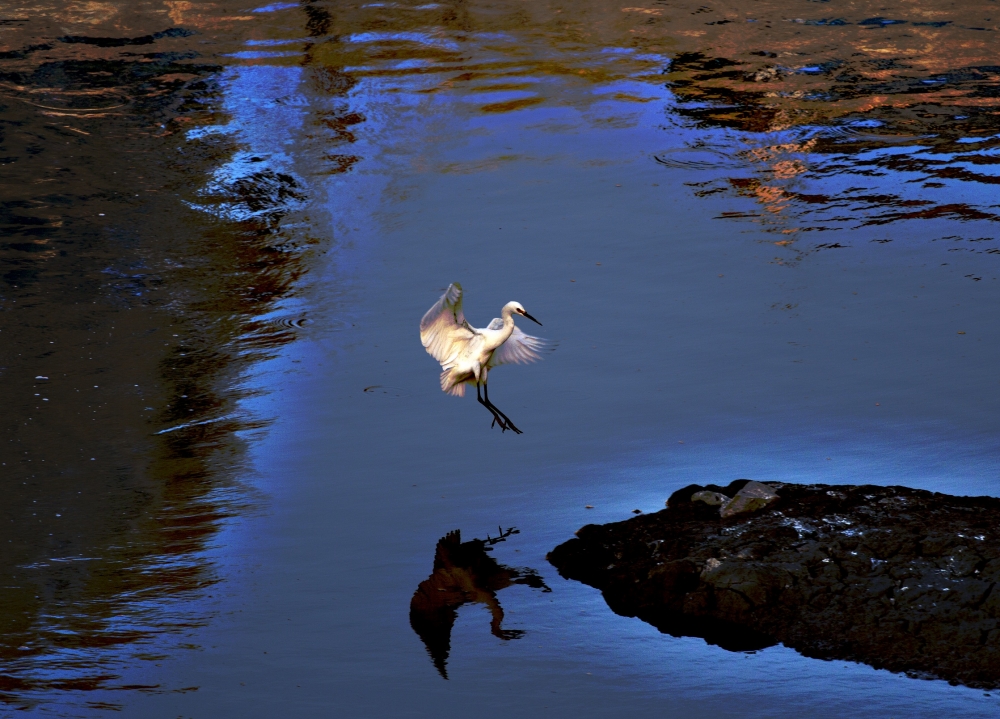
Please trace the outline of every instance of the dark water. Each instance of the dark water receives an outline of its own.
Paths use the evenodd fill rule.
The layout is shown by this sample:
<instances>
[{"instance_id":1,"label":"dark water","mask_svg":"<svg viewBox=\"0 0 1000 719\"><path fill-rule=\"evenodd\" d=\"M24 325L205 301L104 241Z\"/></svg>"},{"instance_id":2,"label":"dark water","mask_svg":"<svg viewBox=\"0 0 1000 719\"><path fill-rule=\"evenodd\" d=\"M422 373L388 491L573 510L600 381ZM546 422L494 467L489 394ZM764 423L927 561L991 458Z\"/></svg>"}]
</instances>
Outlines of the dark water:
<instances>
[{"instance_id":1,"label":"dark water","mask_svg":"<svg viewBox=\"0 0 1000 719\"><path fill-rule=\"evenodd\" d=\"M260 716L615 715L628 711L677 716L993 716L997 697L857 666L806 659L783 647L736 654L611 614L594 590L559 579L543 555L582 525L654 510L680 485L745 477L790 481L899 483L958 494L998 494L998 218L1000 73L994 54L997 22L988 5L785 3L746 9L695 3L299 3L252 7L221 2L57 3L2 15L2 378L8 441L3 443L1 697L5 712L60 716ZM464 283L468 319L482 327L511 298L523 303L560 347L540 365L497 369L490 396L526 433L501 435L478 404L439 393L436 366L416 341L418 319L452 280ZM458 528L465 551L444 555L438 541ZM520 529L495 545L468 542L496 537L498 525Z\"/></svg>"}]
</instances>

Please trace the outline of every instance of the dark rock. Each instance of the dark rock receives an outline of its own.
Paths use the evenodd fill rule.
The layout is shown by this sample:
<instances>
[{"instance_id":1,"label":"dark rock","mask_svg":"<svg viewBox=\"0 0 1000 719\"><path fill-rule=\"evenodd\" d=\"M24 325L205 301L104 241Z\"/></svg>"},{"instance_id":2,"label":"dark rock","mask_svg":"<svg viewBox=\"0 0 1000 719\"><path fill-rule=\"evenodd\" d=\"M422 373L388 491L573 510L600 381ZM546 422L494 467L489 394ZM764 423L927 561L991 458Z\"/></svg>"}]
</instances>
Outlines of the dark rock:
<instances>
[{"instance_id":1,"label":"dark rock","mask_svg":"<svg viewBox=\"0 0 1000 719\"><path fill-rule=\"evenodd\" d=\"M699 636L730 650L756 649L780 642L810 657L856 661L917 677L938 678L983 689L1000 688L1000 498L958 497L900 487L766 484L781 497L756 513L721 517L718 508L691 499L698 491L736 495L749 481L739 480L740 486L691 485L674 493L663 511L608 525L587 525L548 555L561 574L600 589L613 612L637 617L674 636Z\"/></svg>"}]
</instances>

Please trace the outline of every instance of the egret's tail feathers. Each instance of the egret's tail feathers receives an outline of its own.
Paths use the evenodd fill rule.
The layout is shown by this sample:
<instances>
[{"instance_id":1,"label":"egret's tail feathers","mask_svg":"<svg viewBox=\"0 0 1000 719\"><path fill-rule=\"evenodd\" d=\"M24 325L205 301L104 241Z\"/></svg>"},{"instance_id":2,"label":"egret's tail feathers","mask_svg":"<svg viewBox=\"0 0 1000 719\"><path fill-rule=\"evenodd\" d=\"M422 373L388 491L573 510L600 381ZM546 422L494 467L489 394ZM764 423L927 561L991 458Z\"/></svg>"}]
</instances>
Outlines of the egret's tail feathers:
<instances>
[{"instance_id":1,"label":"egret's tail feathers","mask_svg":"<svg viewBox=\"0 0 1000 719\"><path fill-rule=\"evenodd\" d=\"M452 370L446 370L441 373L440 377L441 387L443 391L451 395L459 397L464 397L465 391L465 382L457 376Z\"/></svg>"}]
</instances>

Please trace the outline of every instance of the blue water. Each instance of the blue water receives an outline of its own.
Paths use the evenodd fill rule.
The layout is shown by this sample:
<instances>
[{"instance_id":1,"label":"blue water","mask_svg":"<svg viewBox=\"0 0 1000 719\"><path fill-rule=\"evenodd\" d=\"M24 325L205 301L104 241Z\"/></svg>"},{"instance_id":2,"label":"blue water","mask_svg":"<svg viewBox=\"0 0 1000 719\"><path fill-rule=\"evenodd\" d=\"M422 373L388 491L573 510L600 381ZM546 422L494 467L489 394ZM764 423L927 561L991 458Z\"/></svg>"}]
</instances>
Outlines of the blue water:
<instances>
[{"instance_id":1,"label":"blue water","mask_svg":"<svg viewBox=\"0 0 1000 719\"><path fill-rule=\"evenodd\" d=\"M937 144L931 130L906 134L860 112L760 129L698 118L718 101L693 98L665 80L680 53L566 36L525 23L363 22L308 4L274 3L252 11L280 23L225 55L212 116L184 129L182 151L220 157L186 202L211 228L263 222L307 257L308 271L260 319L296 322L296 338L236 378L240 417L256 419L225 464L244 509L221 519L196 559L218 582L176 599L182 649L152 660L124 647L119 690L49 691L27 714L98 717L115 704L122 716L245 717L609 717L635 712L670 717L985 717L997 714L998 696L847 663L810 660L783 646L736 654L611 613L596 589L560 578L544 556L583 525L658 511L674 489L695 482L725 484L737 478L793 482L900 484L960 495L1000 495L1000 378L996 373L1000 276L990 167L996 143L983 133ZM545 324L524 329L559 343L539 365L501 367L490 374L491 398L525 433L502 433L470 395L460 401L439 392L438 367L418 343L418 320L452 281L464 285L466 318L483 327L512 299ZM439 675L409 620L410 597L431 571L437 539L458 528L466 540L512 526L520 530L492 550L499 563L538 570L551 592L516 585L498 592L506 627L525 634L506 642L492 635L483 605L461 607L451 638L447 680ZM263 167L297 190L263 204L239 190ZM364 7L418 18L443 6L375 3ZM824 69L802 58L800 76Z\"/></svg>"},{"instance_id":2,"label":"blue water","mask_svg":"<svg viewBox=\"0 0 1000 719\"><path fill-rule=\"evenodd\" d=\"M201 650L169 665L170 686L198 686L197 692L132 696L126 704L129 715L295 716L611 716L634 711L673 716L993 716L998 698L938 681L916 680L859 665L806 659L781 646L749 654L730 653L696 639L667 637L640 621L611 614L595 590L557 577L544 555L585 523L625 520L633 509L656 512L674 489L692 482L727 482L738 477L799 482L902 484L956 494L998 494L996 335L992 321L1000 287L980 255L949 252L934 221L838 232L839 248L790 257L766 224L726 220L754 202L726 196L693 197L689 171L658 164L653 156L683 146L691 134L664 129L663 107L597 100L585 109L542 107L499 116L456 115L442 125L449 98L384 97L370 80L349 98L370 119L358 132L366 157L349 176L312 180L311 223L331 228L335 242L297 304L311 321L303 338L251 380L271 390L246 408L276 421L252 446L253 485L268 500L265 514L237 521L219 538L216 560L230 572L217 620L194 637ZM469 321L482 327L512 298L545 324L537 333L560 342L557 351L537 366L501 368L491 375L492 399L526 431L520 436L489 429L489 415L469 397L461 401L439 393L436 366L417 341L418 318L452 280L464 283ZM538 569L553 592L514 587L499 594L508 627L527 632L508 643L488 635L488 615L480 605L464 606L453 632L448 681L439 677L407 620L409 597L430 571L435 541L453 528L483 538L499 525L522 530L494 550L501 563ZM250 106L234 101L232 110L251 152L287 152L298 175L307 178L314 162L297 154L299 108L280 111L267 134L255 134ZM233 72L233 97L296 81L298 71L257 67Z\"/></svg>"}]
</instances>

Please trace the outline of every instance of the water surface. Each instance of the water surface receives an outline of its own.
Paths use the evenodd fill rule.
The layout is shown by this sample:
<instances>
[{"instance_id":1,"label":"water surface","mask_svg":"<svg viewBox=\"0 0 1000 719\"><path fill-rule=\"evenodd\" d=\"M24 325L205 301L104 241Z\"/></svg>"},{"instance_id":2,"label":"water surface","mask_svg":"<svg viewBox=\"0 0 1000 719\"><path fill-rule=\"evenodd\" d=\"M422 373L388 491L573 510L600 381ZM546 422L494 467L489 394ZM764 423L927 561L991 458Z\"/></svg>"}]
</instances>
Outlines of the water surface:
<instances>
[{"instance_id":1,"label":"water surface","mask_svg":"<svg viewBox=\"0 0 1000 719\"><path fill-rule=\"evenodd\" d=\"M746 10L703 4L344 3L300 2L249 8L172 2L128 22L119 14L70 32L24 23L5 100L34 132L70 132L94 159L66 163L76 179L35 192L33 168L5 190L19 237L6 248L5 326L22 348L4 357L4 380L24 403L9 414L19 470L4 477L18 501L5 504L18 549L3 569L25 599L5 649L5 700L38 712L88 716L117 705L125 714L427 716L456 711L486 716L606 716L631 711L689 716L993 715L995 696L852 665L806 659L782 647L736 654L611 614L596 591L558 578L543 556L580 526L657 510L678 486L735 479L903 484L959 494L997 494L996 254L997 77L990 53L997 24L981 6L774 3ZM491 377L491 397L526 433L499 433L483 408L439 393L436 366L417 343L417 321L452 280L466 287L466 317L481 327L511 298L523 303L560 347L539 366L499 368ZM503 621L489 598L458 606L446 661L411 628L410 600L432 573L437 542L451 530L484 539L500 525L521 530L491 548L499 569L539 577L552 592L516 582L492 590ZM152 99L119 118L44 115L77 91L130 98L126 77ZM34 146L22 138L15 170L65 146L48 134ZM80 651L64 637L118 637L135 634ZM28 516L40 502L50 514L28 535ZM161 92L151 79L167 75L184 84ZM154 191L143 197L146 167L156 168ZM80 526L53 544L74 511ZM129 45L75 38L133 38ZM122 161L134 141L138 161Z\"/></svg>"}]
</instances>

